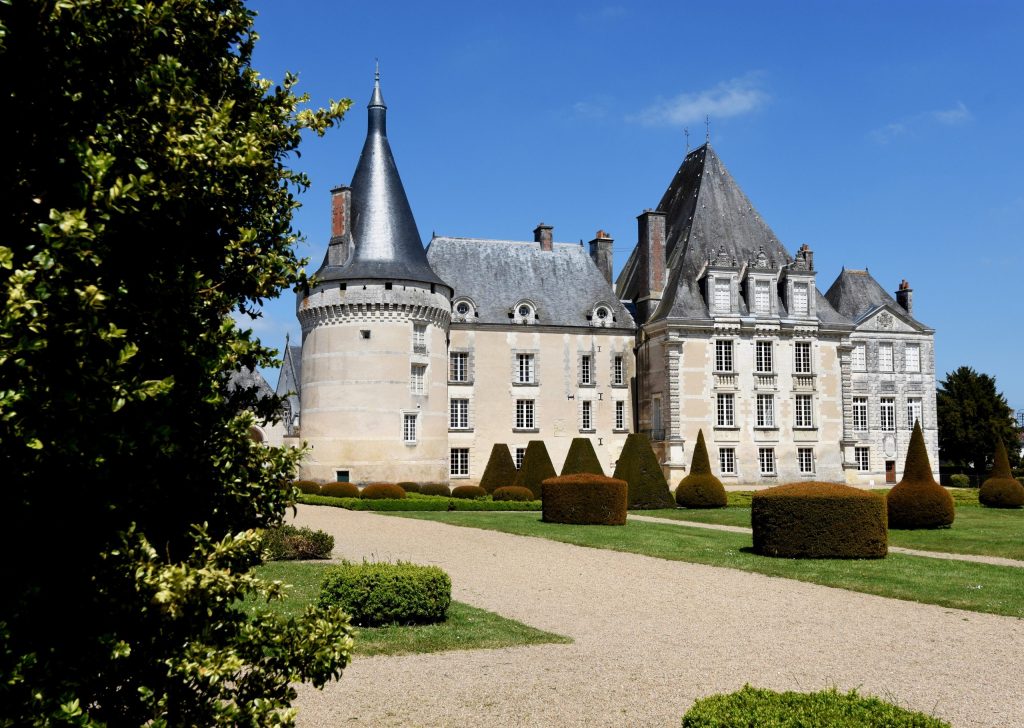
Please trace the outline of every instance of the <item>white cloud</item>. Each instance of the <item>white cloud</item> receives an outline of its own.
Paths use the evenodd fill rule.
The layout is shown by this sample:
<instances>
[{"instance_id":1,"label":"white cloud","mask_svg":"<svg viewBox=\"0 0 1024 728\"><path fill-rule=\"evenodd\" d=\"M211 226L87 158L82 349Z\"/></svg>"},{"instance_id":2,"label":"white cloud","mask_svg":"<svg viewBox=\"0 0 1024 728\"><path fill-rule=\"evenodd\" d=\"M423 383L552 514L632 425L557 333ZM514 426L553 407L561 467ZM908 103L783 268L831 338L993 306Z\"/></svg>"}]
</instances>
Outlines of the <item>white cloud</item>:
<instances>
[{"instance_id":1,"label":"white cloud","mask_svg":"<svg viewBox=\"0 0 1024 728\"><path fill-rule=\"evenodd\" d=\"M932 117L941 124L948 125L957 125L965 123L973 119L973 115L962 102L958 101L956 105L950 109L931 112Z\"/></svg>"},{"instance_id":2,"label":"white cloud","mask_svg":"<svg viewBox=\"0 0 1024 728\"><path fill-rule=\"evenodd\" d=\"M946 109L929 111L916 114L898 121L892 122L871 131L869 135L874 141L880 144L886 144L899 137L911 135L918 130L926 128L930 125L939 124L946 126L953 126L965 124L973 120L973 115L963 102L958 101L953 107Z\"/></svg>"},{"instance_id":3,"label":"white cloud","mask_svg":"<svg viewBox=\"0 0 1024 728\"><path fill-rule=\"evenodd\" d=\"M670 99L659 99L636 114L628 116L626 120L648 126L677 126L682 124L702 122L709 116L712 120L737 116L753 112L765 104L771 97L760 87L761 73L751 73L744 76L722 82L712 88L692 93L684 93Z\"/></svg>"}]
</instances>

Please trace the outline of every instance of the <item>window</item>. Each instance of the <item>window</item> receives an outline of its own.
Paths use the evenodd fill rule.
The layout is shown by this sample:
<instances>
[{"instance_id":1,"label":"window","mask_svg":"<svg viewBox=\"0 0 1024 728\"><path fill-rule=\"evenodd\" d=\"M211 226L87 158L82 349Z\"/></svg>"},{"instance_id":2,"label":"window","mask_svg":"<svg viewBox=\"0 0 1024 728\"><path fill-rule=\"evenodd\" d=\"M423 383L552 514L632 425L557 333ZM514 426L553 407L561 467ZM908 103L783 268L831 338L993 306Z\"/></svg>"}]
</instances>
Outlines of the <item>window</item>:
<instances>
[{"instance_id":1,"label":"window","mask_svg":"<svg viewBox=\"0 0 1024 728\"><path fill-rule=\"evenodd\" d=\"M878 371L889 372L893 371L893 349L891 343L880 343L878 351Z\"/></svg>"},{"instance_id":2,"label":"window","mask_svg":"<svg viewBox=\"0 0 1024 728\"><path fill-rule=\"evenodd\" d=\"M535 354L517 354L517 362L516 383L535 383Z\"/></svg>"},{"instance_id":3,"label":"window","mask_svg":"<svg viewBox=\"0 0 1024 728\"><path fill-rule=\"evenodd\" d=\"M794 343L794 372L798 374L811 374L811 342L799 341Z\"/></svg>"},{"instance_id":4,"label":"window","mask_svg":"<svg viewBox=\"0 0 1024 728\"><path fill-rule=\"evenodd\" d=\"M808 315L809 311L808 300L808 287L807 283L794 283L793 288L793 305L791 313L798 315Z\"/></svg>"},{"instance_id":5,"label":"window","mask_svg":"<svg viewBox=\"0 0 1024 728\"><path fill-rule=\"evenodd\" d=\"M520 447L515 448L515 466L517 470L521 469L526 452L526 448Z\"/></svg>"},{"instance_id":6,"label":"window","mask_svg":"<svg viewBox=\"0 0 1024 728\"><path fill-rule=\"evenodd\" d=\"M731 286L729 280L716 279L714 283L714 308L717 313L729 313L731 310Z\"/></svg>"},{"instance_id":7,"label":"window","mask_svg":"<svg viewBox=\"0 0 1024 728\"><path fill-rule=\"evenodd\" d=\"M609 316L609 311L605 306L600 306L596 308L594 315L599 321L604 322Z\"/></svg>"},{"instance_id":8,"label":"window","mask_svg":"<svg viewBox=\"0 0 1024 728\"><path fill-rule=\"evenodd\" d=\"M535 429L535 417L534 400L516 400L516 408L515 429Z\"/></svg>"},{"instance_id":9,"label":"window","mask_svg":"<svg viewBox=\"0 0 1024 728\"><path fill-rule=\"evenodd\" d=\"M592 355L582 355L580 361L580 385L589 385L593 384L592 359Z\"/></svg>"},{"instance_id":10,"label":"window","mask_svg":"<svg viewBox=\"0 0 1024 728\"><path fill-rule=\"evenodd\" d=\"M620 400L615 402L614 423L614 430L625 430L625 402Z\"/></svg>"},{"instance_id":11,"label":"window","mask_svg":"<svg viewBox=\"0 0 1024 728\"><path fill-rule=\"evenodd\" d=\"M426 352L426 325L420 324L414 324L413 331L413 340L414 352L421 353Z\"/></svg>"},{"instance_id":12,"label":"window","mask_svg":"<svg viewBox=\"0 0 1024 728\"><path fill-rule=\"evenodd\" d=\"M613 385L623 385L625 382L625 370L624 359L622 355L616 355L613 360Z\"/></svg>"},{"instance_id":13,"label":"window","mask_svg":"<svg viewBox=\"0 0 1024 728\"><path fill-rule=\"evenodd\" d=\"M426 367L425 365L413 364L411 367L411 391L415 394L423 394L424 392Z\"/></svg>"},{"instance_id":14,"label":"window","mask_svg":"<svg viewBox=\"0 0 1024 728\"><path fill-rule=\"evenodd\" d=\"M814 454L812 448L798 448L797 452L798 468L800 473L805 475L814 473Z\"/></svg>"},{"instance_id":15,"label":"window","mask_svg":"<svg viewBox=\"0 0 1024 728\"><path fill-rule=\"evenodd\" d=\"M774 406L774 395L768 394L758 394L756 402L757 409L756 412L756 427L771 428L775 427Z\"/></svg>"},{"instance_id":16,"label":"window","mask_svg":"<svg viewBox=\"0 0 1024 728\"><path fill-rule=\"evenodd\" d=\"M722 427L733 427L735 423L734 414L734 395L731 393L719 393L717 396L717 404L716 408L717 420L717 426Z\"/></svg>"},{"instance_id":17,"label":"window","mask_svg":"<svg viewBox=\"0 0 1024 728\"><path fill-rule=\"evenodd\" d=\"M347 470L336 470L336 482L346 483L350 482L350 472Z\"/></svg>"},{"instance_id":18,"label":"window","mask_svg":"<svg viewBox=\"0 0 1024 728\"><path fill-rule=\"evenodd\" d=\"M896 422L895 421L895 402L894 398L885 397L880 399L880 424L882 431L890 432L895 431Z\"/></svg>"},{"instance_id":19,"label":"window","mask_svg":"<svg viewBox=\"0 0 1024 728\"><path fill-rule=\"evenodd\" d=\"M855 447L855 461L858 471L865 472L870 471L870 448L866 447Z\"/></svg>"},{"instance_id":20,"label":"window","mask_svg":"<svg viewBox=\"0 0 1024 728\"><path fill-rule=\"evenodd\" d=\"M920 372L920 347L916 344L907 344L905 348L905 371L909 373L916 373Z\"/></svg>"},{"instance_id":21,"label":"window","mask_svg":"<svg viewBox=\"0 0 1024 728\"><path fill-rule=\"evenodd\" d=\"M719 448L719 457L720 473L724 475L736 475L736 469L735 448Z\"/></svg>"},{"instance_id":22,"label":"window","mask_svg":"<svg viewBox=\"0 0 1024 728\"><path fill-rule=\"evenodd\" d=\"M730 340L716 340L716 347L715 370L722 372L729 372L733 371L733 342Z\"/></svg>"},{"instance_id":23,"label":"window","mask_svg":"<svg viewBox=\"0 0 1024 728\"><path fill-rule=\"evenodd\" d=\"M462 316L465 316L469 314L471 309L469 303L465 301L461 301L455 306L456 313Z\"/></svg>"},{"instance_id":24,"label":"window","mask_svg":"<svg viewBox=\"0 0 1024 728\"><path fill-rule=\"evenodd\" d=\"M766 314L770 313L770 289L768 281L756 281L755 286L754 305L755 313L760 314Z\"/></svg>"},{"instance_id":25,"label":"window","mask_svg":"<svg viewBox=\"0 0 1024 728\"><path fill-rule=\"evenodd\" d=\"M362 339L367 340L371 338L371 331L369 330L360 330L360 335Z\"/></svg>"},{"instance_id":26,"label":"window","mask_svg":"<svg viewBox=\"0 0 1024 728\"><path fill-rule=\"evenodd\" d=\"M853 430L859 432L866 432L868 429L867 406L867 397L853 397L853 408L852 412L853 418Z\"/></svg>"},{"instance_id":27,"label":"window","mask_svg":"<svg viewBox=\"0 0 1024 728\"><path fill-rule=\"evenodd\" d=\"M588 400L581 401L581 430L593 430L592 409L592 402Z\"/></svg>"},{"instance_id":28,"label":"window","mask_svg":"<svg viewBox=\"0 0 1024 728\"><path fill-rule=\"evenodd\" d=\"M403 415L403 441L407 443L415 443L417 440L417 415L408 413Z\"/></svg>"},{"instance_id":29,"label":"window","mask_svg":"<svg viewBox=\"0 0 1024 728\"><path fill-rule=\"evenodd\" d=\"M469 476L469 448L452 448L450 451L450 475L453 477L465 477Z\"/></svg>"},{"instance_id":30,"label":"window","mask_svg":"<svg viewBox=\"0 0 1024 728\"><path fill-rule=\"evenodd\" d=\"M794 426L798 428L809 428L813 427L812 407L812 395L795 395L795 417Z\"/></svg>"},{"instance_id":31,"label":"window","mask_svg":"<svg viewBox=\"0 0 1024 728\"><path fill-rule=\"evenodd\" d=\"M757 373L773 373L773 345L771 341L757 341L755 344L755 364Z\"/></svg>"},{"instance_id":32,"label":"window","mask_svg":"<svg viewBox=\"0 0 1024 728\"><path fill-rule=\"evenodd\" d=\"M449 380L453 382L469 382L469 371L468 362L469 356L467 352L454 352L449 354Z\"/></svg>"},{"instance_id":33,"label":"window","mask_svg":"<svg viewBox=\"0 0 1024 728\"><path fill-rule=\"evenodd\" d=\"M851 358L852 368L855 371L866 371L866 345L862 343L854 345Z\"/></svg>"},{"instance_id":34,"label":"window","mask_svg":"<svg viewBox=\"0 0 1024 728\"><path fill-rule=\"evenodd\" d=\"M758 448L759 469L762 476L774 475L776 473L775 460L775 453L774 448Z\"/></svg>"},{"instance_id":35,"label":"window","mask_svg":"<svg viewBox=\"0 0 1024 728\"><path fill-rule=\"evenodd\" d=\"M450 399L450 422L449 427L452 429L469 429L468 409L469 405L469 399Z\"/></svg>"},{"instance_id":36,"label":"window","mask_svg":"<svg viewBox=\"0 0 1024 728\"><path fill-rule=\"evenodd\" d=\"M531 315L531 310L529 306L525 304L519 306L518 311L518 315L522 318L527 318Z\"/></svg>"},{"instance_id":37,"label":"window","mask_svg":"<svg viewBox=\"0 0 1024 728\"><path fill-rule=\"evenodd\" d=\"M908 414L907 424L908 428L913 428L916 422L922 421L922 400L919 398L908 398L907 403L907 416Z\"/></svg>"}]
</instances>

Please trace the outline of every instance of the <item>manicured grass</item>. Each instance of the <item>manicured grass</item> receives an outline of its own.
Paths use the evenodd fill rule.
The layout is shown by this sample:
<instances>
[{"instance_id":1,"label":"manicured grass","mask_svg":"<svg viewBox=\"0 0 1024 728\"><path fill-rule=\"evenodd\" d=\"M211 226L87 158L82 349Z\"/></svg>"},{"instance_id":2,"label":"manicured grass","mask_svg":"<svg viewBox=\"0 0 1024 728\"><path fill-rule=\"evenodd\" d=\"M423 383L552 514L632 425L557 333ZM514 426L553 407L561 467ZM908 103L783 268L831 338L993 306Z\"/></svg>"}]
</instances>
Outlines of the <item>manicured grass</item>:
<instances>
[{"instance_id":1,"label":"manicured grass","mask_svg":"<svg viewBox=\"0 0 1024 728\"><path fill-rule=\"evenodd\" d=\"M375 628L357 628L354 653L362 656L407 654L472 649L482 649L550 643L563 644L573 642L569 638L542 631L491 612L453 601L449 610L448 621L439 624L416 626L394 626ZM279 616L291 616L301 614L308 605L316 602L324 569L329 567L329 563L289 562L271 562L255 570L258 575L267 580L278 580L291 585L285 598L263 606ZM253 611L259 608L254 601L246 605Z\"/></svg>"},{"instance_id":2,"label":"manicured grass","mask_svg":"<svg viewBox=\"0 0 1024 728\"><path fill-rule=\"evenodd\" d=\"M428 496L416 493L411 493L402 499L379 499L339 498L317 495L301 494L297 502L309 505L322 505L360 511L516 511L541 511L541 504L540 500L523 502L507 501L494 501L489 498L471 499L463 499L440 496Z\"/></svg>"},{"instance_id":3,"label":"manicured grass","mask_svg":"<svg viewBox=\"0 0 1024 728\"><path fill-rule=\"evenodd\" d=\"M737 569L900 599L1024 618L1024 571L1017 568L894 554L879 560L797 560L762 557L751 553L751 535L680 526L633 521L618 527L576 526L544 523L533 513L407 513L394 515L549 539L572 544L641 554L654 557Z\"/></svg>"}]
</instances>

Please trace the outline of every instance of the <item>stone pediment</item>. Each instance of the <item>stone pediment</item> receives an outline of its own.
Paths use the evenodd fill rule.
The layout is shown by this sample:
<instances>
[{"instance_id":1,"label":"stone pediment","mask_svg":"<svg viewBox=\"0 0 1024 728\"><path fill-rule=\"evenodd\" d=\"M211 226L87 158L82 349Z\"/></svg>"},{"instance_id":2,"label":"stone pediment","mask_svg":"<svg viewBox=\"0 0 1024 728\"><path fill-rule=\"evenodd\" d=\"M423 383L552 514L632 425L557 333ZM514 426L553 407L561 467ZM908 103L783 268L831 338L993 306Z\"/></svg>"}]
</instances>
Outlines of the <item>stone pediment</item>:
<instances>
[{"instance_id":1,"label":"stone pediment","mask_svg":"<svg viewBox=\"0 0 1024 728\"><path fill-rule=\"evenodd\" d=\"M886 305L877 307L866 313L856 325L856 331L863 331L905 333L914 333L921 332L922 328L906 316L905 312L898 310L891 306Z\"/></svg>"}]
</instances>

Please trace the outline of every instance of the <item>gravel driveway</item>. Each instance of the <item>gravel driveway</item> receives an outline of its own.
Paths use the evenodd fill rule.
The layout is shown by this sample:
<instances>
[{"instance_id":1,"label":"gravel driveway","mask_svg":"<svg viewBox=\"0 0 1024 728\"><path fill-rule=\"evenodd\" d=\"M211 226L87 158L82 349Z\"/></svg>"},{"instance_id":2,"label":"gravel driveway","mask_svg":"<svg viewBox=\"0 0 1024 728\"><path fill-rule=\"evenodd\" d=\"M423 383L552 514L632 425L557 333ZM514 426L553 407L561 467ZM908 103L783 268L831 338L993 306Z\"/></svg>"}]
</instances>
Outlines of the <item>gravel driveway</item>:
<instances>
[{"instance_id":1,"label":"gravel driveway","mask_svg":"<svg viewBox=\"0 0 1024 728\"><path fill-rule=\"evenodd\" d=\"M402 559L441 566L452 576L453 598L574 639L571 644L356 659L340 680L321 691L303 687L298 701L300 726L678 726L682 714L699 696L736 690L748 682L759 687L808 691L830 686L876 695L902 706L935 714L958 726L1024 726L1024 620L906 602L727 569L676 562L475 529L334 508L299 506L296 524L330 531L336 538L335 557L381 560Z\"/></svg>"}]
</instances>

